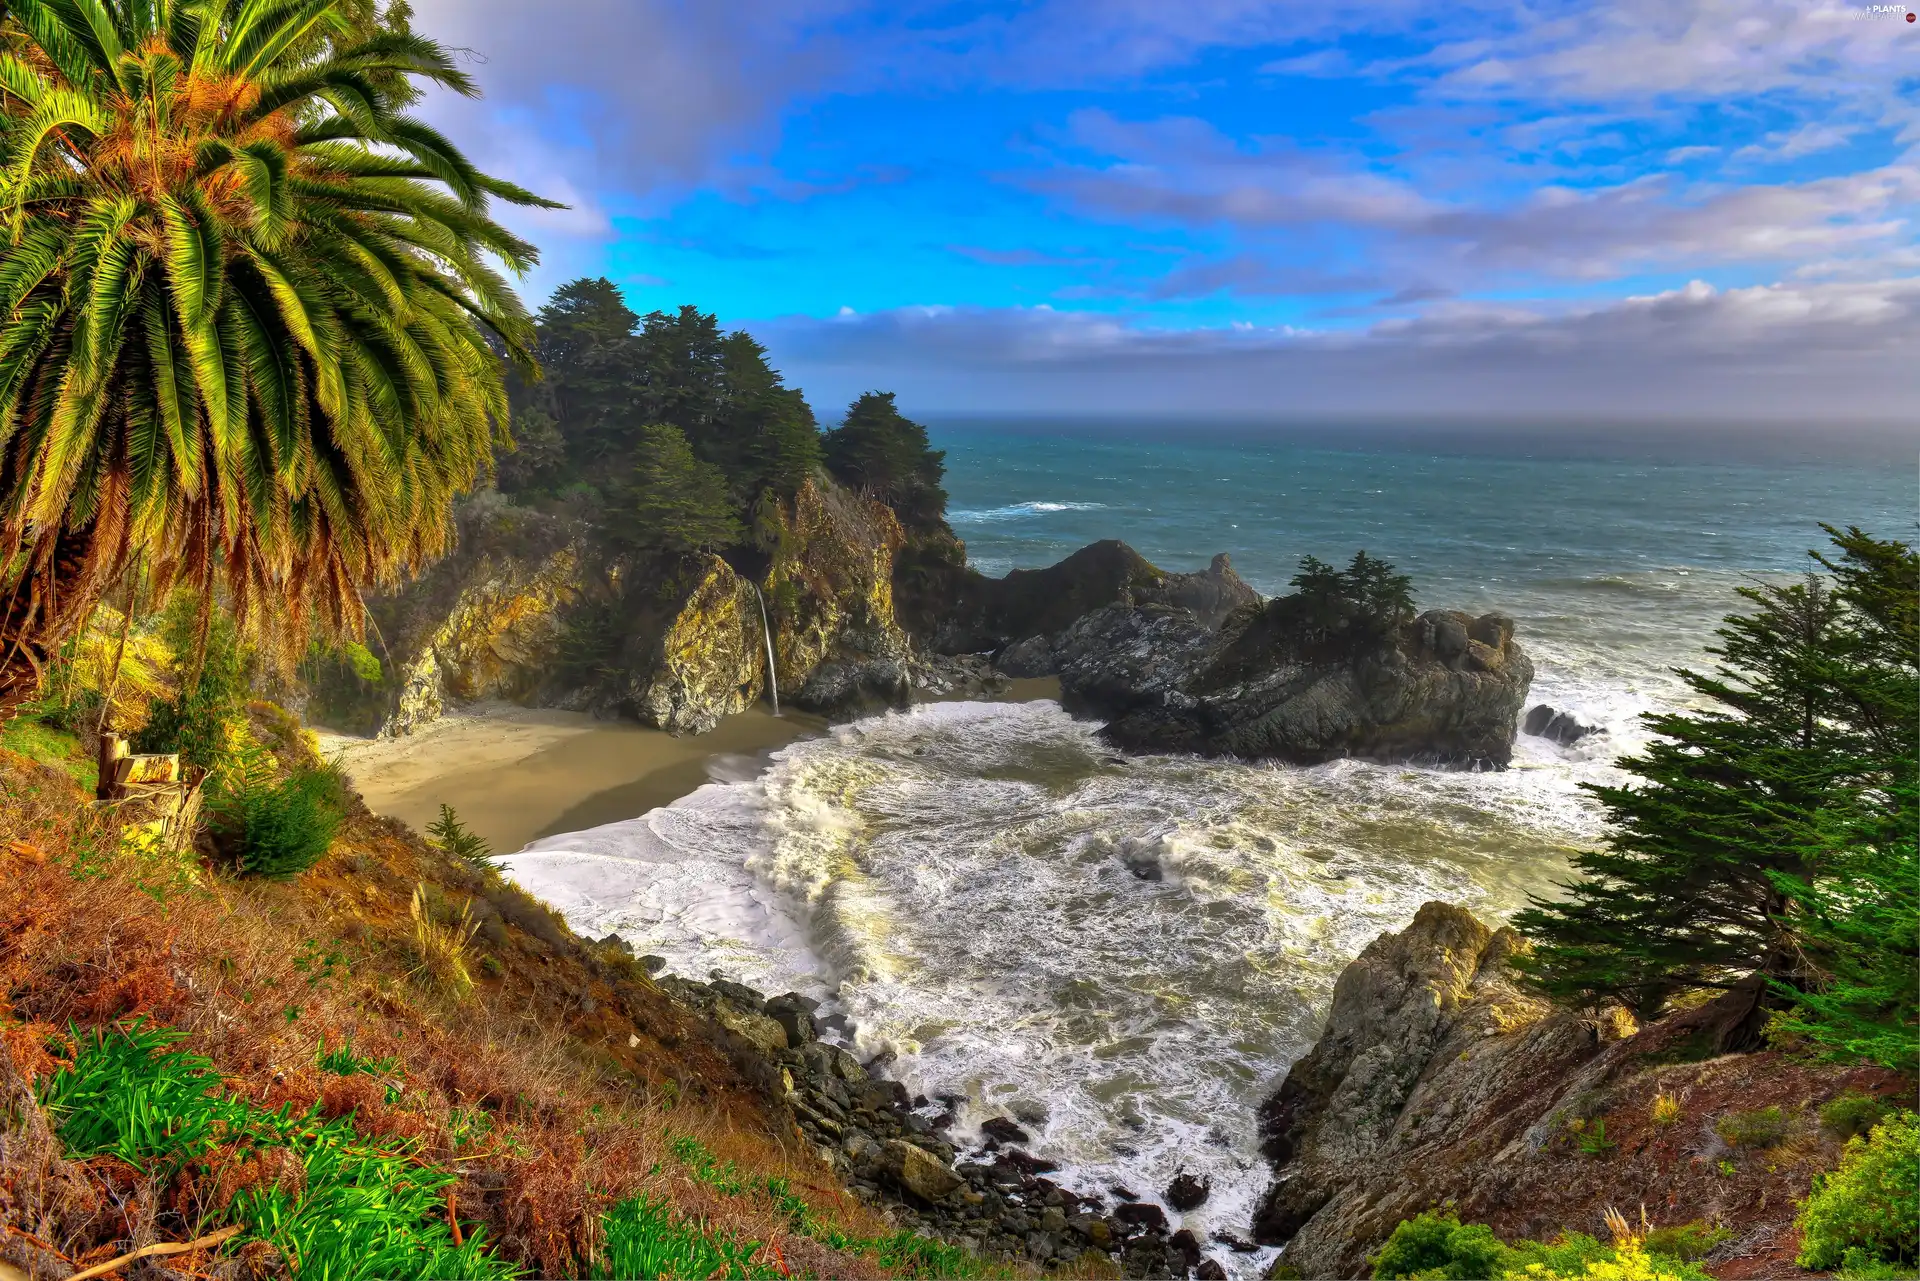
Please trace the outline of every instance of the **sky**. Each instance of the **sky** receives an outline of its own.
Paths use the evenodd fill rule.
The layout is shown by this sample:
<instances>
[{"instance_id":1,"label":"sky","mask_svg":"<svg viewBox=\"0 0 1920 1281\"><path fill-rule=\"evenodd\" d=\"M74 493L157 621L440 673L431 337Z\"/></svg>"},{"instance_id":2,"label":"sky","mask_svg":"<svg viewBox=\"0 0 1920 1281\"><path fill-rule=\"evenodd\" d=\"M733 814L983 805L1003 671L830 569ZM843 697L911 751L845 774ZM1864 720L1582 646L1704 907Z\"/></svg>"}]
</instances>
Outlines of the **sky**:
<instances>
[{"instance_id":1,"label":"sky","mask_svg":"<svg viewBox=\"0 0 1920 1281\"><path fill-rule=\"evenodd\" d=\"M1638 419L1915 420L1920 399L1920 26L1897 7L1755 0L1463 1L1237 0L726 0L415 0L416 27L460 51L485 97L434 96L422 109L484 166L571 207L506 215L544 254L523 288L531 304L581 274L611 277L639 312L691 303L757 335L825 421L868 388L894 389L907 412Z\"/></svg>"}]
</instances>

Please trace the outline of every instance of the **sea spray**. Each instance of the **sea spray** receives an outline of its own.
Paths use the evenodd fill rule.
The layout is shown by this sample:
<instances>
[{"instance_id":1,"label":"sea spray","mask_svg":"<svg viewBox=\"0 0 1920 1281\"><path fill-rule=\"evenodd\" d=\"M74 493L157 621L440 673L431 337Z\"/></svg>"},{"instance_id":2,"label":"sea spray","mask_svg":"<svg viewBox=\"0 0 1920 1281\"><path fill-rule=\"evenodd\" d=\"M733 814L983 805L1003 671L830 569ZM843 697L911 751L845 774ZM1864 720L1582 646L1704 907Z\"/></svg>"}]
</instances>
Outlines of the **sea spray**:
<instances>
[{"instance_id":1,"label":"sea spray","mask_svg":"<svg viewBox=\"0 0 1920 1281\"><path fill-rule=\"evenodd\" d=\"M717 970L769 993L797 988L852 1021L859 1055L894 1052L889 1071L916 1093L960 1097L958 1138L994 1115L1023 1114L1037 1152L1061 1163L1063 1184L1090 1193L1116 1182L1155 1198L1181 1166L1214 1180L1208 1204L1179 1218L1196 1230L1242 1235L1266 1173L1257 1151L1253 1112L1288 1064L1311 1044L1338 970L1380 931L1400 928L1426 899L1448 899L1497 916L1564 873L1567 853L1597 829L1577 782L1612 777L1608 763L1524 738L1515 770L1480 776L1347 761L1306 769L1176 757L1120 758L1055 704L944 703L855 722L777 752L758 778L712 785L644 818L540 842L508 861L513 875L593 936L612 931L701 980ZM1256 1260L1221 1257L1239 1271ZM1631 739L1631 718L1612 729Z\"/></svg>"}]
</instances>

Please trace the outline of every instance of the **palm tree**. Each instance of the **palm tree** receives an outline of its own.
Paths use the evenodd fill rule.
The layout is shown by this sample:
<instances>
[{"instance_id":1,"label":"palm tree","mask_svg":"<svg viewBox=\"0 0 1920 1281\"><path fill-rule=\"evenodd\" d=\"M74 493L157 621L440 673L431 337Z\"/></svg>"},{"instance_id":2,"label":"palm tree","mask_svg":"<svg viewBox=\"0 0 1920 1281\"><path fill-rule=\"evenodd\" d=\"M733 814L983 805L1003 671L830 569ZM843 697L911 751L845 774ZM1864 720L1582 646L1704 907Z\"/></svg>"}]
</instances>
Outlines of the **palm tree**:
<instances>
[{"instance_id":1,"label":"palm tree","mask_svg":"<svg viewBox=\"0 0 1920 1281\"><path fill-rule=\"evenodd\" d=\"M489 216L489 199L553 207L522 189L479 172L443 135L400 110L427 83L471 96L475 87L441 47L395 24L365 21L365 0L10 0L0 22L0 709L30 695L50 648L82 624L99 597L138 564L156 595L184 583L208 596L218 587L251 635L295 645L311 623L356 635L362 589L388 585L446 549L450 501L488 467L507 418L504 361L534 373L531 323L501 270L523 274L537 254Z\"/></svg>"}]
</instances>

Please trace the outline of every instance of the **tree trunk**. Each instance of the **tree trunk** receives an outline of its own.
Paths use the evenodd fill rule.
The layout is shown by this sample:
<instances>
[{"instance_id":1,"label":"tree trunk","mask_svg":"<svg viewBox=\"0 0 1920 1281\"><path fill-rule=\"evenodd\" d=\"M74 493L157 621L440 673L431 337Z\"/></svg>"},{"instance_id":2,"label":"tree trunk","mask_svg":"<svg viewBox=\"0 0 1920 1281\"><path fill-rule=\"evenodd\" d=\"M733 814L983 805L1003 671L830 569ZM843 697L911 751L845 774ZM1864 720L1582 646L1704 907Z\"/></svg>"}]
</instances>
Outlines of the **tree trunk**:
<instances>
[{"instance_id":1,"label":"tree trunk","mask_svg":"<svg viewBox=\"0 0 1920 1281\"><path fill-rule=\"evenodd\" d=\"M0 599L0 717L7 717L41 693L41 682L61 643L84 623L105 585L89 581L87 561L91 542L89 532L61 532L54 547L50 567L31 570L5 589Z\"/></svg>"}]
</instances>

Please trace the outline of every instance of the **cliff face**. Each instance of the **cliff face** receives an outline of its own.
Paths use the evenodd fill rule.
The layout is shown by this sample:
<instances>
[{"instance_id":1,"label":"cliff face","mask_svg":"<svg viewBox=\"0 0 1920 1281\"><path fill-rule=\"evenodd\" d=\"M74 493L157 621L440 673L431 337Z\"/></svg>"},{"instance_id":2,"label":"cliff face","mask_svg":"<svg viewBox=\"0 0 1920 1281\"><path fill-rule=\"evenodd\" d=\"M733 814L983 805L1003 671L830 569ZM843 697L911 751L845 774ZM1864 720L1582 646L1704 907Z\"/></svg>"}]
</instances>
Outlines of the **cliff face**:
<instances>
[{"instance_id":1,"label":"cliff face","mask_svg":"<svg viewBox=\"0 0 1920 1281\"><path fill-rule=\"evenodd\" d=\"M1237 610L1217 635L1189 610L1111 606L1088 615L1060 636L1053 646L1067 706L1109 718L1107 738L1129 750L1198 752L1311 763L1348 755L1452 764L1506 764L1534 669L1504 617L1430 611L1382 642L1302 649L1274 631L1263 610Z\"/></svg>"},{"instance_id":2,"label":"cliff face","mask_svg":"<svg viewBox=\"0 0 1920 1281\"><path fill-rule=\"evenodd\" d=\"M1276 1176L1252 1223L1257 1240L1286 1245L1281 1262L1297 1276L1367 1276L1367 1258L1404 1218L1449 1201L1464 1221L1488 1223L1506 1238L1550 1239L1567 1230L1605 1237L1604 1213L1642 1206L1660 1226L1702 1221L1726 1227L1731 1236L1708 1261L1791 1259L1793 1209L1815 1173L1837 1162L1840 1143L1820 1130L1817 1108L1846 1090L1893 1091L1902 1088L1892 1072L1798 1064L1776 1053L1725 1054L1720 1051L1751 997L1741 993L1637 1030L1623 1011L1588 1018L1553 1009L1517 985L1507 962L1524 944L1510 929L1491 930L1458 906L1429 902L1405 931L1376 939L1338 979L1325 1033L1264 1104L1259 1123ZM1762 1149L1732 1145L1722 1137L1726 1117L1778 1106L1786 1127ZM1661 1094L1677 1099L1681 1112L1663 1125L1652 1110Z\"/></svg>"},{"instance_id":3,"label":"cliff face","mask_svg":"<svg viewBox=\"0 0 1920 1281\"><path fill-rule=\"evenodd\" d=\"M380 732L401 735L440 716L448 704L493 699L538 703L553 698L551 657L563 638L566 612L583 591L581 531L563 521L514 507L495 497L482 497L461 514L458 550L396 596L372 602L373 638L388 670L390 708Z\"/></svg>"},{"instance_id":4,"label":"cliff face","mask_svg":"<svg viewBox=\"0 0 1920 1281\"><path fill-rule=\"evenodd\" d=\"M637 581L642 571L599 553L594 531L581 524L483 497L462 514L459 550L397 596L373 604L389 667L390 707L381 732L403 734L461 703L494 699L623 715L678 733L703 733L768 693L766 627L772 630L775 672L783 702L835 715L905 702L912 647L892 612L893 555L905 540L890 510L811 480L766 519L766 570L757 581L717 555L689 554L661 582Z\"/></svg>"}]
</instances>

